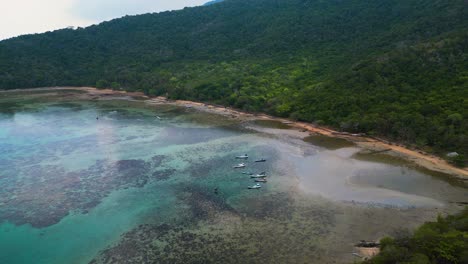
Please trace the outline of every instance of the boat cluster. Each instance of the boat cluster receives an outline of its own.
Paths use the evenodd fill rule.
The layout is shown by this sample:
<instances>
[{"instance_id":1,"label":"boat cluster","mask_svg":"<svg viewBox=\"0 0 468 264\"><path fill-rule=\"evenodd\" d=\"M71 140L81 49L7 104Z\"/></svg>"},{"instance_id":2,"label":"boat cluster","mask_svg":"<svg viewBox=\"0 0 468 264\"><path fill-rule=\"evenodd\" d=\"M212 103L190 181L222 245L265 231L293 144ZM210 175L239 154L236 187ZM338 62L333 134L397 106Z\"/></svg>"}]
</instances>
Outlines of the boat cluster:
<instances>
[{"instance_id":1,"label":"boat cluster","mask_svg":"<svg viewBox=\"0 0 468 264\"><path fill-rule=\"evenodd\" d=\"M266 171L265 173L264 171L256 174L249 172L242 172L242 174L249 175L251 179L254 179L255 184L247 187L249 188L247 189L259 189L262 187L260 183L265 183L267 182L266 175ZM235 169L242 169L247 167L247 163L243 162L232 167ZM236 159L241 159L246 160L250 157L246 154L240 156L236 156ZM255 160L256 163L265 162L266 162L266 159L262 158L263 159Z\"/></svg>"}]
</instances>

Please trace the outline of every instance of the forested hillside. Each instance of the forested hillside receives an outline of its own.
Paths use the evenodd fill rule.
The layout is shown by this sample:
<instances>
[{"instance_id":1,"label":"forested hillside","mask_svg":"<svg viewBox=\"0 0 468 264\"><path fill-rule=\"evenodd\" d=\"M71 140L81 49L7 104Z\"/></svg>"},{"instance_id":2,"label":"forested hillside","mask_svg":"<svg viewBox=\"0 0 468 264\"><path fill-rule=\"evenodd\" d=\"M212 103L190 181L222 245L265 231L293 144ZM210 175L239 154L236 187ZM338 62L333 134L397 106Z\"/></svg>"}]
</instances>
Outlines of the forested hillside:
<instances>
[{"instance_id":1,"label":"forested hillside","mask_svg":"<svg viewBox=\"0 0 468 264\"><path fill-rule=\"evenodd\" d=\"M178 11L125 17L86 28L66 29L43 34L23 36L0 42L0 89L67 85L72 86L93 86L142 91L151 95L167 95L172 98L182 98L223 104L250 111L259 111L335 127L344 131L361 132L384 137L438 152L456 151L465 155L467 150L468 112L468 2L464 0L227 0L213 5L186 9Z\"/></svg>"},{"instance_id":2,"label":"forested hillside","mask_svg":"<svg viewBox=\"0 0 468 264\"><path fill-rule=\"evenodd\" d=\"M204 4L204 6L210 5L224 1L222 0L213 0L211 1L210 1Z\"/></svg>"}]
</instances>

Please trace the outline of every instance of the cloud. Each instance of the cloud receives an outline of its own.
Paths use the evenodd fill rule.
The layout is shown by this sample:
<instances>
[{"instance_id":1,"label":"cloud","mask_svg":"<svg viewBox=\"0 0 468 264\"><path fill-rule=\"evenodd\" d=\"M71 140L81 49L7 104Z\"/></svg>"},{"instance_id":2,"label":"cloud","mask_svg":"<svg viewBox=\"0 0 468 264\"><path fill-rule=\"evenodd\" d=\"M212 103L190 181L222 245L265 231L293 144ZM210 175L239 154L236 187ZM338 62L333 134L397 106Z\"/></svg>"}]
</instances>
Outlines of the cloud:
<instances>
[{"instance_id":1,"label":"cloud","mask_svg":"<svg viewBox=\"0 0 468 264\"><path fill-rule=\"evenodd\" d=\"M209 0L122 0L118 1L114 0L80 0L75 2L71 10L73 14L84 19L95 20L101 21L124 16L125 15L131 15L162 11L167 10L172 10L181 9L188 6L195 6L202 5Z\"/></svg>"},{"instance_id":2,"label":"cloud","mask_svg":"<svg viewBox=\"0 0 468 264\"><path fill-rule=\"evenodd\" d=\"M75 0L14 0L10 1L2 0L0 4L0 39L3 39L24 34L37 33L72 26L83 26L91 24L96 21L93 21L75 16L65 11L71 8Z\"/></svg>"},{"instance_id":3,"label":"cloud","mask_svg":"<svg viewBox=\"0 0 468 264\"><path fill-rule=\"evenodd\" d=\"M203 4L209 0L0 0L0 40L24 34L36 33L40 33L70 26L86 26L126 15L131 15L168 10L172 10L181 9L187 6L195 6Z\"/></svg>"}]
</instances>

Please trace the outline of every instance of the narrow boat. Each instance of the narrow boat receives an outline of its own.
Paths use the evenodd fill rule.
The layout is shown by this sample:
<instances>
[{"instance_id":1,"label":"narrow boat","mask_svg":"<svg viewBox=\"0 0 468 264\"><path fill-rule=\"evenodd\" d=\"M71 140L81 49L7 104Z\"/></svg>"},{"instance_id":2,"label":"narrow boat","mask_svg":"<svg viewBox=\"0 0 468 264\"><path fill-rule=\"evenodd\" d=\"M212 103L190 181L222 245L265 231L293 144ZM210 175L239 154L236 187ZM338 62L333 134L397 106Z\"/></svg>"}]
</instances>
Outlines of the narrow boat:
<instances>
[{"instance_id":1,"label":"narrow boat","mask_svg":"<svg viewBox=\"0 0 468 264\"><path fill-rule=\"evenodd\" d=\"M254 178L265 178L268 176L264 175L252 175L249 177Z\"/></svg>"},{"instance_id":2,"label":"narrow boat","mask_svg":"<svg viewBox=\"0 0 468 264\"><path fill-rule=\"evenodd\" d=\"M249 175L254 176L258 178L261 177L266 177L266 172L264 171L256 174L251 174Z\"/></svg>"},{"instance_id":3,"label":"narrow boat","mask_svg":"<svg viewBox=\"0 0 468 264\"><path fill-rule=\"evenodd\" d=\"M262 159L264 158L254 161L256 162L266 162L266 159Z\"/></svg>"},{"instance_id":4,"label":"narrow boat","mask_svg":"<svg viewBox=\"0 0 468 264\"><path fill-rule=\"evenodd\" d=\"M236 159L248 159L248 155L246 153L245 155L237 156L236 155Z\"/></svg>"},{"instance_id":5,"label":"narrow boat","mask_svg":"<svg viewBox=\"0 0 468 264\"><path fill-rule=\"evenodd\" d=\"M232 167L235 168L245 168L246 167L245 163L242 163L238 164Z\"/></svg>"},{"instance_id":6,"label":"narrow boat","mask_svg":"<svg viewBox=\"0 0 468 264\"><path fill-rule=\"evenodd\" d=\"M258 178L260 179L255 179L255 182L259 182L266 183L267 181L267 179L263 178Z\"/></svg>"},{"instance_id":7,"label":"narrow boat","mask_svg":"<svg viewBox=\"0 0 468 264\"><path fill-rule=\"evenodd\" d=\"M252 186L248 186L248 189L260 189L261 187L262 186L258 183Z\"/></svg>"},{"instance_id":8,"label":"narrow boat","mask_svg":"<svg viewBox=\"0 0 468 264\"><path fill-rule=\"evenodd\" d=\"M263 173L252 175L251 174L251 178L266 178L267 177L265 172L261 172Z\"/></svg>"}]
</instances>

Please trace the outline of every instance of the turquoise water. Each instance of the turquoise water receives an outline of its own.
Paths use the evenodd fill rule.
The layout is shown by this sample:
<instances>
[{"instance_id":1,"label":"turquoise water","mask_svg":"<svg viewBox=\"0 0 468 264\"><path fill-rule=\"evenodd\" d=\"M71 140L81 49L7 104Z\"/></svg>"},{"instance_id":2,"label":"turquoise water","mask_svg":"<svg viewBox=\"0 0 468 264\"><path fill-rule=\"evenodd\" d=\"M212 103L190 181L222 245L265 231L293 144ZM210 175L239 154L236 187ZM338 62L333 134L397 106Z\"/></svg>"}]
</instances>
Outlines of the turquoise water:
<instances>
[{"instance_id":1,"label":"turquoise water","mask_svg":"<svg viewBox=\"0 0 468 264\"><path fill-rule=\"evenodd\" d=\"M200 261L204 263L239 262L246 258L254 262L283 259L282 263L321 261L348 261L351 242L366 237L372 239L396 230L398 226L405 225L410 228L442 212L458 210L449 201L466 199L466 190L406 166L353 159L356 148L348 145L326 149L321 146L314 146L290 136L278 136L247 128L236 121L223 117L172 106L151 106L144 103L121 100L76 100L73 92L30 96L20 93L3 94L0 98L0 242L0 263L130 263L161 262L184 263ZM247 190L254 181L241 172L257 172L268 171L269 181L261 190ZM255 163L248 159L246 169L236 170L231 167L240 162L233 157L245 153L255 158L268 158L266 163ZM378 231L365 229L367 224L390 216L394 220ZM361 218L363 212L372 212L373 217ZM356 230L363 230L359 235L348 231L351 226Z\"/></svg>"},{"instance_id":2,"label":"turquoise water","mask_svg":"<svg viewBox=\"0 0 468 264\"><path fill-rule=\"evenodd\" d=\"M1 219L4 223L0 230L0 263L84 263L91 260L98 251L118 239L121 234L144 222L148 216L164 219L176 216L174 189L181 188L185 185L198 185L210 192L213 188L225 185L220 195L230 195L231 189L243 196L245 187L252 183L243 175L229 168L238 162L231 158L238 153L243 153L256 145L237 138L241 135L240 129L227 122L212 126L204 124L207 120L196 122L197 118L206 119L198 114L180 114L180 109L160 109L156 111L143 108L122 106L122 102L112 101L94 104L80 102L63 104L47 103L37 103L36 108L2 115L0 121L0 156L2 169L0 173L0 183L6 187L1 190ZM124 175L127 171L116 171L105 177L106 171L115 169L117 161L135 161L127 165L146 167ZM223 168L208 168L204 163L213 159L223 159ZM215 178L210 177L211 171L223 172L225 178L221 183ZM153 157L160 157L165 160L160 164L150 164ZM192 173L194 163L206 167ZM158 171L168 179L158 179ZM138 179L133 173L146 174Z\"/></svg>"}]
</instances>

